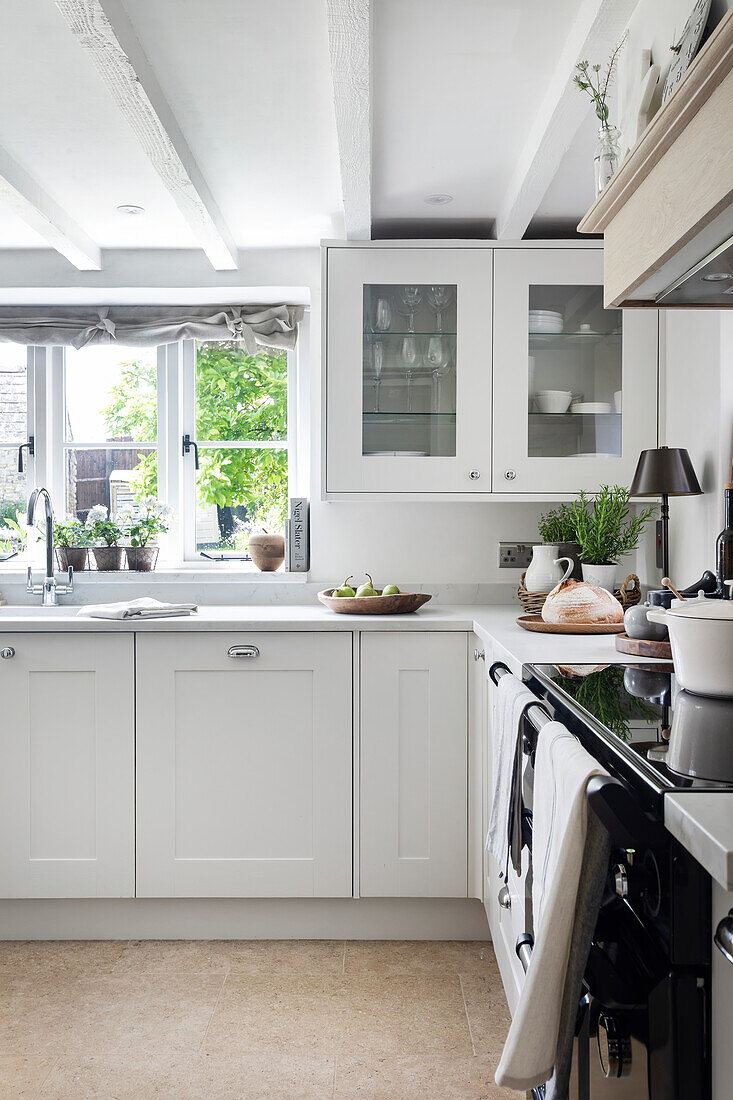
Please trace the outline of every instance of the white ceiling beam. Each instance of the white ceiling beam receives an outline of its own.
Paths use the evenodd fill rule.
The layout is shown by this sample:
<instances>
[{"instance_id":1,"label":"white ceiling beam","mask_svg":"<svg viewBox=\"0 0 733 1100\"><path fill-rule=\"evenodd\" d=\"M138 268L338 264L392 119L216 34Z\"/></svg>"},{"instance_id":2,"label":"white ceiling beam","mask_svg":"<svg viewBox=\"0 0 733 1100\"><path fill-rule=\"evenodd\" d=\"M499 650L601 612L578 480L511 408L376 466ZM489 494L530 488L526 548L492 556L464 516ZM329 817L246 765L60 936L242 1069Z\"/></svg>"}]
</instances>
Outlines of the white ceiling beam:
<instances>
[{"instance_id":1,"label":"white ceiling beam","mask_svg":"<svg viewBox=\"0 0 733 1100\"><path fill-rule=\"evenodd\" d=\"M350 239L371 239L371 134L370 111L370 0L326 0L333 91L339 152L346 236Z\"/></svg>"},{"instance_id":2,"label":"white ceiling beam","mask_svg":"<svg viewBox=\"0 0 733 1100\"><path fill-rule=\"evenodd\" d=\"M230 270L237 268L237 249L215 201L159 85L157 78L122 5L118 0L55 0L56 5L82 48L86 51L111 96L215 269Z\"/></svg>"},{"instance_id":3,"label":"white ceiling beam","mask_svg":"<svg viewBox=\"0 0 733 1100\"><path fill-rule=\"evenodd\" d=\"M591 108L589 97L576 88L572 82L577 62L586 59L593 63L606 61L608 55L623 33L638 0L583 0L567 35L564 46L533 120L528 137L517 163L496 221L496 235L498 239L522 239L563 159Z\"/></svg>"},{"instance_id":4,"label":"white ceiling beam","mask_svg":"<svg viewBox=\"0 0 733 1100\"><path fill-rule=\"evenodd\" d=\"M45 239L48 244L67 259L78 270L102 270L101 250L70 217L4 149L0 149L0 202Z\"/></svg>"}]
</instances>

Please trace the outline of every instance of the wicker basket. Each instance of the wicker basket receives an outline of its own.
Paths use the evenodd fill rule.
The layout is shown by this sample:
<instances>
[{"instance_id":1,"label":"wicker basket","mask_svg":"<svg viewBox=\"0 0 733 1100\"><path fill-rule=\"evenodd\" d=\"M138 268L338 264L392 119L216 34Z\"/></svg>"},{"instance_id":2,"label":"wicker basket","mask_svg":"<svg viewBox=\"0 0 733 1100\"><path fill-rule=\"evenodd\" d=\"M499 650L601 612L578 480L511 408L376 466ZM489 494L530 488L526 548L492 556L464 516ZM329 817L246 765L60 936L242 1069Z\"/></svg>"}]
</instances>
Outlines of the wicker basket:
<instances>
[{"instance_id":1,"label":"wicker basket","mask_svg":"<svg viewBox=\"0 0 733 1100\"><path fill-rule=\"evenodd\" d=\"M630 574L625 579L620 589L615 591L614 595L625 611L630 607L634 606L641 601L641 591L639 577L635 574ZM522 573L517 591L518 598L527 614L540 614L549 593L529 593L524 586L525 573Z\"/></svg>"}]
</instances>

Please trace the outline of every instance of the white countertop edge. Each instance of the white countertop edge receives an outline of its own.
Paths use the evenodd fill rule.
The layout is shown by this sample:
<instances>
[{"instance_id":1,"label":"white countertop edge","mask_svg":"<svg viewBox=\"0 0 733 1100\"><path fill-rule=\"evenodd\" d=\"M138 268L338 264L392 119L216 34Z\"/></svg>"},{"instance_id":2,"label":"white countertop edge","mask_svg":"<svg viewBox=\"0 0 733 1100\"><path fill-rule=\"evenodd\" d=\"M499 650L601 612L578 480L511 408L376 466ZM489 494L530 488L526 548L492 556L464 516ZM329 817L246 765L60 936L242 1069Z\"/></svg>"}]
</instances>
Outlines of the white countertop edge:
<instances>
[{"instance_id":1,"label":"white countertop edge","mask_svg":"<svg viewBox=\"0 0 733 1100\"><path fill-rule=\"evenodd\" d=\"M665 827L709 873L716 882L728 891L733 890L733 794L725 791L709 792L680 792L665 795Z\"/></svg>"}]
</instances>

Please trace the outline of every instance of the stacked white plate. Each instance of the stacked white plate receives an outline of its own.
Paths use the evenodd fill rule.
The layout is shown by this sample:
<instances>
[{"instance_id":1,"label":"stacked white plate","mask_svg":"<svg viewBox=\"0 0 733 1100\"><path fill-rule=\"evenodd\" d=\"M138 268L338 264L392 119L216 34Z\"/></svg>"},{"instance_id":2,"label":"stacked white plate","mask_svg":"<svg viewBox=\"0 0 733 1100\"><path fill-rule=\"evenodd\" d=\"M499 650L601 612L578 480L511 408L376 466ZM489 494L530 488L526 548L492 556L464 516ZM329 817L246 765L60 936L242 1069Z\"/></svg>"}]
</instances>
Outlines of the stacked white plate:
<instances>
[{"instance_id":1,"label":"stacked white plate","mask_svg":"<svg viewBox=\"0 0 733 1100\"><path fill-rule=\"evenodd\" d=\"M604 402L577 402L570 405L570 411L575 414L607 414L611 412L611 407L610 403Z\"/></svg>"},{"instance_id":2,"label":"stacked white plate","mask_svg":"<svg viewBox=\"0 0 733 1100\"><path fill-rule=\"evenodd\" d=\"M529 310L529 325L530 331L538 333L553 334L563 332L563 316L560 312L547 310Z\"/></svg>"}]
</instances>

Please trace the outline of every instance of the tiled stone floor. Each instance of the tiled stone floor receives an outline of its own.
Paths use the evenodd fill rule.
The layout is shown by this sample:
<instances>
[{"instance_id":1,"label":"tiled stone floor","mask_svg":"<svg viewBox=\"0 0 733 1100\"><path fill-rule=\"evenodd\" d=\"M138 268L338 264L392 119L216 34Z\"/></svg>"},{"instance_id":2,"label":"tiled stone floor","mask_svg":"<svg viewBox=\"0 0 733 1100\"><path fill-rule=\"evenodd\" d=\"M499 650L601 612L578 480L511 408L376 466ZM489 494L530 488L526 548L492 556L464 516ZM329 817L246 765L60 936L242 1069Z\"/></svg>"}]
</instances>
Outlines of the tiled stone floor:
<instances>
[{"instance_id":1,"label":"tiled stone floor","mask_svg":"<svg viewBox=\"0 0 733 1100\"><path fill-rule=\"evenodd\" d=\"M0 942L0 1099L5 1100L158 1100L329 1100L333 1098L467 1100L510 1100L521 1094L497 1088L492 1078L510 1020L491 944L482 943L281 941L145 942Z\"/></svg>"}]
</instances>

